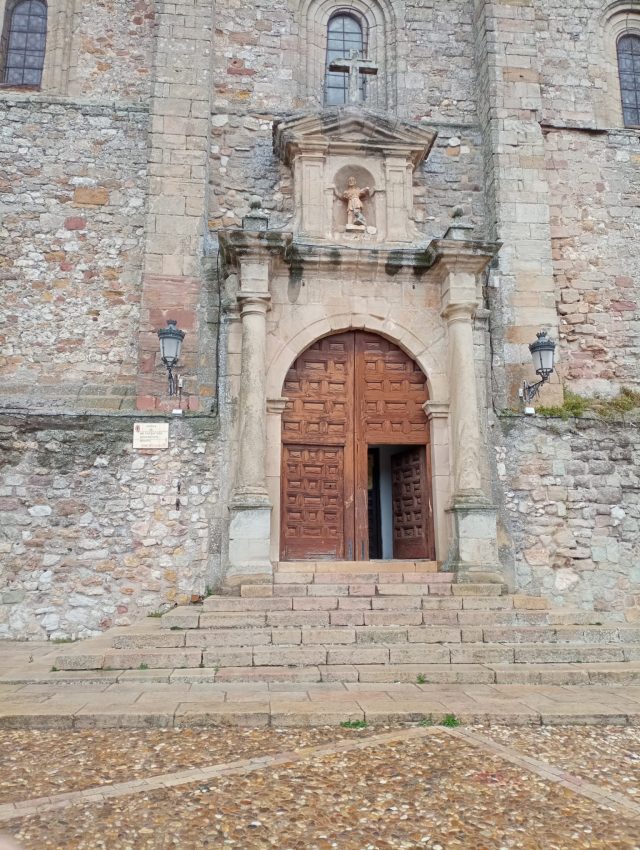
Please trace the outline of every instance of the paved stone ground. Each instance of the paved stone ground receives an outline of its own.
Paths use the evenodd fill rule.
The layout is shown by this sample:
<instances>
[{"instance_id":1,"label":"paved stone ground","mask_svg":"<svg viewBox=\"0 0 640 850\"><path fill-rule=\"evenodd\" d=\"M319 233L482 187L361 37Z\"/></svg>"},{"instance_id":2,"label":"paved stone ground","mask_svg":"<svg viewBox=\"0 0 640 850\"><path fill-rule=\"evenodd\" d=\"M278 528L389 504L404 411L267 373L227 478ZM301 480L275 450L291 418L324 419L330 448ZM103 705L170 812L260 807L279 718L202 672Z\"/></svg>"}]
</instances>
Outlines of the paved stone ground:
<instances>
[{"instance_id":1,"label":"paved stone ground","mask_svg":"<svg viewBox=\"0 0 640 850\"><path fill-rule=\"evenodd\" d=\"M214 848L308 850L512 850L638 850L640 846L640 802L633 795L640 774L640 730L633 728L521 728L413 726L349 729L329 727L303 730L251 729L95 731L5 731L0 734L0 829L26 850L154 850Z\"/></svg>"}]
</instances>

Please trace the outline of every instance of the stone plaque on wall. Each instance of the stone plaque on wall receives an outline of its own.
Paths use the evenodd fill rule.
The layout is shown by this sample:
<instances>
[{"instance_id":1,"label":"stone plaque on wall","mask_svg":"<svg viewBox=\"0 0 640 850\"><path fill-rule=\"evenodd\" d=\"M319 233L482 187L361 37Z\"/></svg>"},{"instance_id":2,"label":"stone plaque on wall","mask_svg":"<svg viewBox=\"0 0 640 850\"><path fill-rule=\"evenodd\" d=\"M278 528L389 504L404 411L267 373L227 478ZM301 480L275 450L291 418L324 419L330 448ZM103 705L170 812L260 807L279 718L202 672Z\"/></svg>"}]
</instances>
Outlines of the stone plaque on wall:
<instances>
[{"instance_id":1,"label":"stone plaque on wall","mask_svg":"<svg viewBox=\"0 0 640 850\"><path fill-rule=\"evenodd\" d=\"M168 449L169 423L150 423L138 422L134 424L133 435L133 449Z\"/></svg>"}]
</instances>

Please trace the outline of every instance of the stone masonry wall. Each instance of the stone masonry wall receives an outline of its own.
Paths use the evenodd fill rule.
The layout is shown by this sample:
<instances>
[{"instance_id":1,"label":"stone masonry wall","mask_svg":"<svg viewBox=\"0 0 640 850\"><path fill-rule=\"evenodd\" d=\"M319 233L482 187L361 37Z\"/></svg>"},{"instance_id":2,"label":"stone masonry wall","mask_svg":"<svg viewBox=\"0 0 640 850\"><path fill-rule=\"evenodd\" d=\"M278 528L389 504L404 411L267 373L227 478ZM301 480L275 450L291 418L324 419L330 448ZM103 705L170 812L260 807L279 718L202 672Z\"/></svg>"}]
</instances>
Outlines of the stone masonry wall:
<instances>
[{"instance_id":1,"label":"stone masonry wall","mask_svg":"<svg viewBox=\"0 0 640 850\"><path fill-rule=\"evenodd\" d=\"M201 417L170 421L170 441L168 450L132 450L133 418L125 417L3 417L0 421L0 509L3 519L0 528L0 637L41 639L86 636L114 625L125 624L174 603L188 602L192 593L202 593L220 577L218 559L210 552L219 549L215 520L218 510L217 484L220 452L215 446L216 426L211 418Z\"/></svg>"},{"instance_id":2,"label":"stone masonry wall","mask_svg":"<svg viewBox=\"0 0 640 850\"><path fill-rule=\"evenodd\" d=\"M606 611L627 611L629 617L637 616L640 604L640 477L637 472L640 461L639 424L581 419L567 421L540 418L502 417L498 423L497 448L498 474L503 490L503 516L516 549L515 573L517 590L530 594L547 596L554 604Z\"/></svg>"},{"instance_id":3,"label":"stone masonry wall","mask_svg":"<svg viewBox=\"0 0 640 850\"><path fill-rule=\"evenodd\" d=\"M0 374L4 407L114 409L131 406L137 356L136 339L139 311L147 164L146 133L147 115L144 109L124 106L77 104L43 95L10 94L0 99L0 239L3 244L0 267L3 296L0 306Z\"/></svg>"},{"instance_id":4,"label":"stone masonry wall","mask_svg":"<svg viewBox=\"0 0 640 850\"><path fill-rule=\"evenodd\" d=\"M624 386L637 387L640 382L640 258L638 251L640 232L640 140L637 132L622 130L598 133L546 128L545 150L550 196L551 229L557 306L560 316L561 368L566 384L579 393L613 395Z\"/></svg>"},{"instance_id":5,"label":"stone masonry wall","mask_svg":"<svg viewBox=\"0 0 640 850\"><path fill-rule=\"evenodd\" d=\"M153 57L152 53L155 16L155 0L84 0L78 4L73 23L73 37L71 48L68 92L73 97L89 97L103 100L107 98L135 101L148 99L152 81Z\"/></svg>"},{"instance_id":6,"label":"stone masonry wall","mask_svg":"<svg viewBox=\"0 0 640 850\"><path fill-rule=\"evenodd\" d=\"M273 212L271 226L282 227L292 213L293 198L290 171L279 164L272 151L272 122L301 108L318 109L322 104L322 73L319 77L318 91L307 97L306 82L298 73L312 47L304 42L306 31L301 9L313 20L315 5L291 3L287 9L273 0L242 6L224 3L217 4L213 56L214 92L212 110L210 228L237 227L248 210L250 194L262 195L265 207ZM387 69L389 80L398 80L397 95L390 104L391 114L403 119L423 121L441 134L429 161L416 174L418 219L425 222L425 239L443 235L453 209L461 205L481 228L484 222L481 143L475 121L475 80L471 9L461 0L447 3L446 10L432 0L417 3L384 3L397 22L395 32L387 34L397 58L395 67ZM376 102L369 101L364 108L381 109ZM318 54L322 66L325 55Z\"/></svg>"}]
</instances>

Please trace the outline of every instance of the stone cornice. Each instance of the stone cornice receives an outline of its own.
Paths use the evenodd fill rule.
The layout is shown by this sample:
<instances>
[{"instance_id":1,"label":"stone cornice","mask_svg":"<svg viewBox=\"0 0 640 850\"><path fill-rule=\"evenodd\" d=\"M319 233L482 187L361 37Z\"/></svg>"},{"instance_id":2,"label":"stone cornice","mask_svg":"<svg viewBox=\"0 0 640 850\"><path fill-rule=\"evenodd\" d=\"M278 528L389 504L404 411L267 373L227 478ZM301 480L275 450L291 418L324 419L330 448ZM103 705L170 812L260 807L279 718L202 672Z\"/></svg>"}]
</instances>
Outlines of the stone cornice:
<instances>
[{"instance_id":1,"label":"stone cornice","mask_svg":"<svg viewBox=\"0 0 640 850\"><path fill-rule=\"evenodd\" d=\"M477 274L484 270L501 248L502 243L482 240L460 239L436 239L431 242L429 248L434 254L434 266L443 273L458 272L464 272L472 274Z\"/></svg>"},{"instance_id":2,"label":"stone cornice","mask_svg":"<svg viewBox=\"0 0 640 850\"><path fill-rule=\"evenodd\" d=\"M218 231L218 236L223 262L230 267L237 267L240 261L244 259L252 260L263 260L280 256L284 257L290 247L293 237L291 233L280 231L248 231L240 229Z\"/></svg>"},{"instance_id":3,"label":"stone cornice","mask_svg":"<svg viewBox=\"0 0 640 850\"><path fill-rule=\"evenodd\" d=\"M274 123L274 151L286 165L291 165L299 154L316 152L340 154L371 154L400 156L410 160L415 168L428 154L438 134L433 129L403 121L393 120L379 114L351 106L304 113Z\"/></svg>"}]
</instances>

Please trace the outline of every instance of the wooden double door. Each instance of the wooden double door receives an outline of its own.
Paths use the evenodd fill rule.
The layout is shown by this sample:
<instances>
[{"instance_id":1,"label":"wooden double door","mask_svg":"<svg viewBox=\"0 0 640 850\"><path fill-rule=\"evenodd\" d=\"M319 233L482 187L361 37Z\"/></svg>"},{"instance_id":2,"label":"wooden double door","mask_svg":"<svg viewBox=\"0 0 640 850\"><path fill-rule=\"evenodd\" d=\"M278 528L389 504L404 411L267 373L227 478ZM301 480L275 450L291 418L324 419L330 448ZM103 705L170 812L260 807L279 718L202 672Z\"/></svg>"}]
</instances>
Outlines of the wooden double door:
<instances>
[{"instance_id":1,"label":"wooden double door","mask_svg":"<svg viewBox=\"0 0 640 850\"><path fill-rule=\"evenodd\" d=\"M328 336L316 342L295 360L284 381L283 394L288 400L282 421L281 560L327 559L362 560L381 556L382 549L373 552L381 535L375 524L389 528L386 544L387 558L434 558L428 422L422 405L428 399L426 378L415 362L398 347L374 333L352 331ZM373 476L376 450L390 456L390 469L386 483L387 500L381 499L380 481Z\"/></svg>"}]
</instances>

